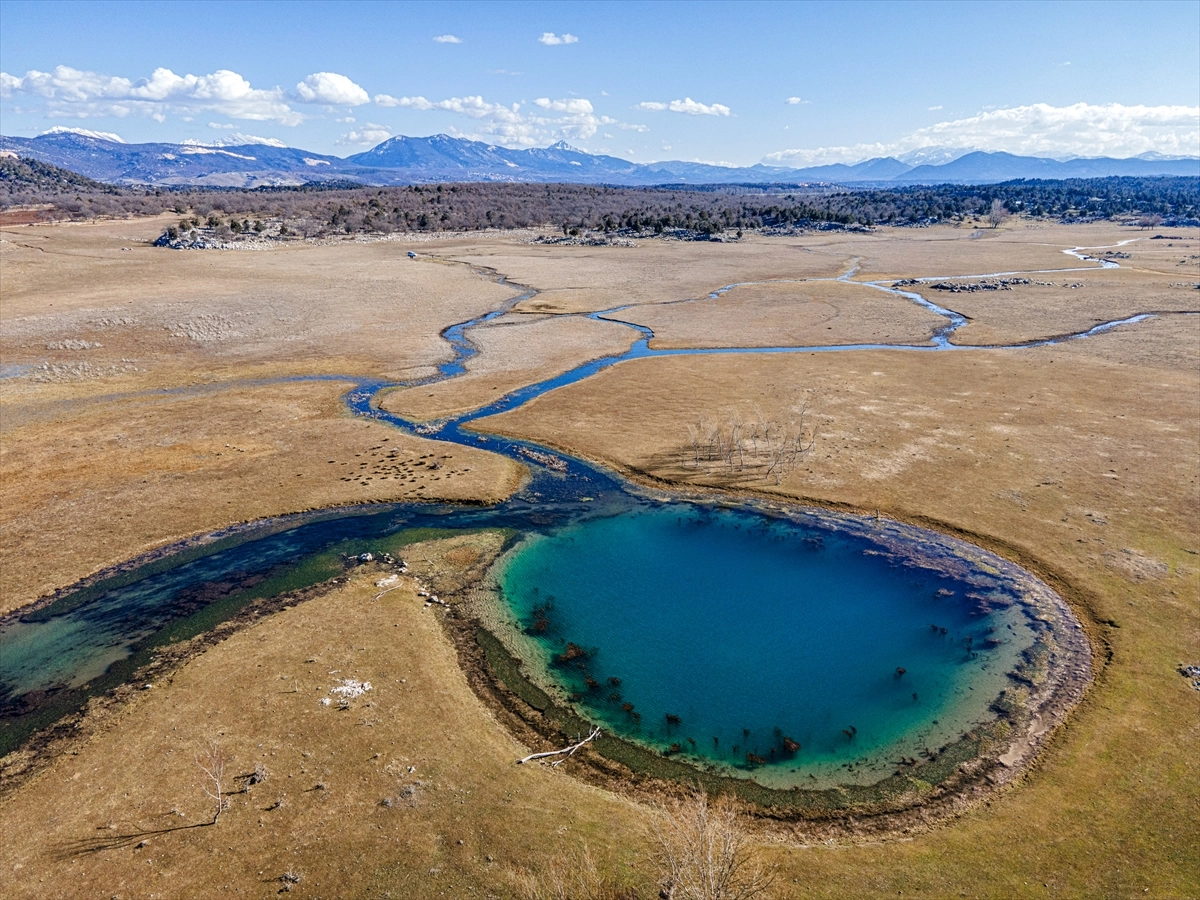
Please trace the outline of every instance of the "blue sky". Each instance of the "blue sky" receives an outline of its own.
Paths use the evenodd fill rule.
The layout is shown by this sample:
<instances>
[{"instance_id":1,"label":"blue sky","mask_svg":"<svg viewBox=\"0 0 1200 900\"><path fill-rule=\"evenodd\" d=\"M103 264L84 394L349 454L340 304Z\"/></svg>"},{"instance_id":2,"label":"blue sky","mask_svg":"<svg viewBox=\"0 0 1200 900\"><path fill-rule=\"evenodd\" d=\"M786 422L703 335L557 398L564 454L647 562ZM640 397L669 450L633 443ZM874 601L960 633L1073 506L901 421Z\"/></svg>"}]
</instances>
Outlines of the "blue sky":
<instances>
[{"instance_id":1,"label":"blue sky","mask_svg":"<svg viewBox=\"0 0 1200 900\"><path fill-rule=\"evenodd\" d=\"M31 136L57 126L115 133L127 141L221 141L248 134L320 152L349 156L393 135L455 134L515 147L544 146L561 138L576 146L644 162L662 159L806 165L912 152L931 146L972 147L1048 156L1200 153L1200 2L1134 3L299 3L83 3L4 0L0 4L0 126L5 134Z\"/></svg>"}]
</instances>

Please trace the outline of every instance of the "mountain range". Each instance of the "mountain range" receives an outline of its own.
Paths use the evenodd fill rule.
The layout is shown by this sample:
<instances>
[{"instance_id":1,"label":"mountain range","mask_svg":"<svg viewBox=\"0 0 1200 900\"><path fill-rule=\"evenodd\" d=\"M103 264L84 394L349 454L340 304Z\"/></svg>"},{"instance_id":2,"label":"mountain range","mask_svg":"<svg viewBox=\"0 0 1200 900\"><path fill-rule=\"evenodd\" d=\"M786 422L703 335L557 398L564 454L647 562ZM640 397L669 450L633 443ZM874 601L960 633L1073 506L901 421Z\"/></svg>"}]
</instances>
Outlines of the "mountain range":
<instances>
[{"instance_id":1,"label":"mountain range","mask_svg":"<svg viewBox=\"0 0 1200 900\"><path fill-rule=\"evenodd\" d=\"M0 136L0 154L34 158L107 183L174 186L251 187L330 182L388 185L443 182L557 182L624 185L703 184L827 183L864 186L889 186L950 183L979 184L1027 178L1054 179L1117 176L1200 175L1200 158L1151 155L1124 159L1086 158L1059 160L982 151L964 152L932 147L907 156L911 161L884 156L857 163L795 168L759 164L748 167L726 167L696 162L672 161L642 164L606 155L591 154L560 142L545 148L516 150L441 134L428 137L393 137L366 151L343 158L291 148L277 141L238 136L216 143L124 143L115 135L60 129L32 138Z\"/></svg>"}]
</instances>

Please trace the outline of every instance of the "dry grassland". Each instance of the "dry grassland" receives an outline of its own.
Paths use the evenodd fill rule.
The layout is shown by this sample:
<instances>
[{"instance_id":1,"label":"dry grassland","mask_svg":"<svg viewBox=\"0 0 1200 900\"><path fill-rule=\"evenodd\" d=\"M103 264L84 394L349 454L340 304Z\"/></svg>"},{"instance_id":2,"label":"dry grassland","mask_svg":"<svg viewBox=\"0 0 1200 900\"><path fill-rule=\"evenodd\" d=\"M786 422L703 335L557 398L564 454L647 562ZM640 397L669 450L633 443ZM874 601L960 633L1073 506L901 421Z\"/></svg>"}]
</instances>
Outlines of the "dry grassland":
<instances>
[{"instance_id":1,"label":"dry grassland","mask_svg":"<svg viewBox=\"0 0 1200 900\"><path fill-rule=\"evenodd\" d=\"M1086 340L1038 350L678 357L627 362L480 425L606 460L638 477L700 488L763 492L885 514L961 532L1042 574L1075 605L1097 648L1097 682L1022 785L956 820L884 841L814 841L768 834L764 852L780 866L779 897L1190 897L1200 893L1194 826L1200 812L1200 696L1174 668L1195 661L1200 613L1200 317L1161 317ZM654 895L645 871L645 809L547 767L513 765L524 751L469 688L434 608L423 608L410 581L381 597L367 566L334 590L245 628L185 663L173 676L90 719L75 747L0 801L0 872L9 895L23 897L275 896L291 871L294 896L513 897L515 874L589 847L604 869ZM400 261L403 244L298 247L264 253L170 253L119 242L120 225L3 231L4 302L0 339L5 364L115 366L129 356L140 371L3 381L3 598L8 607L161 542L247 518L336 503L404 496L500 497L513 487L517 467L483 453L412 438L339 415L344 382L248 384L264 374L320 373L412 377L448 357L439 330L495 307L514 294L463 265ZM460 381L390 394L389 404L412 415L438 416L628 344L632 333L578 318L542 318L632 303L668 340L778 343L815 332L853 340L853 326L916 340L931 320L878 291L847 285L740 287L717 301L654 307L743 281L837 277L859 259L858 280L1071 267L1060 248L1145 236L1106 226L1029 228L1016 221L979 237L951 228L753 240L734 245L644 243L635 248L540 247L487 238L439 242L436 253L495 269L542 292L473 337L482 350ZM1169 282L1197 280L1196 266L1169 269L1199 246L1193 229L1184 242L1127 245L1122 269L1069 275L1086 289L1021 287L1011 292L925 295L972 316L961 342L1041 337L1146 309L1198 309L1195 297ZM781 485L691 469L683 452L689 422L758 408L777 417L804 400L819 431L815 452ZM198 740L220 739L238 776L264 765L267 779L234 796L218 825L166 830L203 822L207 810L191 764ZM407 552L441 574L482 566L498 548L494 538L476 535ZM344 711L318 703L342 677L369 680L374 687ZM170 322L211 322L220 340L171 336ZM102 348L46 351L45 344L71 340L102 342ZM419 457L452 454L444 469L420 471Z\"/></svg>"},{"instance_id":2,"label":"dry grassland","mask_svg":"<svg viewBox=\"0 0 1200 900\"><path fill-rule=\"evenodd\" d=\"M656 334L650 345L656 348L746 346L840 345L862 343L925 343L947 320L907 300L866 286L836 281L808 281L741 285L713 299L706 298L692 303L639 306L616 313L614 317L650 327Z\"/></svg>"},{"instance_id":3,"label":"dry grassland","mask_svg":"<svg viewBox=\"0 0 1200 900\"><path fill-rule=\"evenodd\" d=\"M490 274L424 256L425 246L395 242L289 245L262 251L193 252L165 251L144 243L162 232L161 220L83 225L38 226L0 231L4 279L4 315L0 343L6 366L50 366L37 380L86 382L97 377L126 376L129 383L157 387L215 379L280 374L373 374L393 380L428 376L447 354L439 332L448 325L486 313L520 291L497 283ZM424 255L415 262L405 255L414 246Z\"/></svg>"},{"instance_id":4,"label":"dry grassland","mask_svg":"<svg viewBox=\"0 0 1200 900\"><path fill-rule=\"evenodd\" d=\"M274 515L351 503L421 498L502 500L522 477L516 464L496 455L407 436L377 422L344 416L339 397L353 385L339 382L306 382L196 390L182 395L141 393L97 403L40 407L0 430L0 503L6 524L0 539L0 615L89 574L185 536ZM440 469L428 468L435 457Z\"/></svg>"},{"instance_id":5,"label":"dry grassland","mask_svg":"<svg viewBox=\"0 0 1200 900\"><path fill-rule=\"evenodd\" d=\"M531 315L509 314L471 331L470 338L481 353L466 363L467 372L464 376L435 384L390 392L381 403L382 408L413 420L429 420L477 409L520 387L555 376L595 357L620 354L629 348L636 335L625 326L577 317L546 317Z\"/></svg>"},{"instance_id":6,"label":"dry grassland","mask_svg":"<svg viewBox=\"0 0 1200 900\"><path fill-rule=\"evenodd\" d=\"M926 285L908 288L939 304L968 316L972 320L955 334L954 343L966 345L1010 344L1044 339L1083 331L1102 323L1149 311L1188 311L1197 309L1195 278L1188 279L1178 273L1172 278L1145 271L1124 268L1085 272L1069 272L1032 276L1044 284L1016 285L1007 290L955 293L933 289ZM971 284L965 280L956 284Z\"/></svg>"},{"instance_id":7,"label":"dry grassland","mask_svg":"<svg viewBox=\"0 0 1200 900\"><path fill-rule=\"evenodd\" d=\"M523 302L517 309L532 312L589 312L630 304L657 303L700 298L717 289L734 283L785 278L835 277L846 271L857 251L844 245L828 249L819 238L754 240L731 244L647 241L633 247L544 246L534 245L463 247L453 250L456 259L504 272L511 281L536 287L540 295Z\"/></svg>"}]
</instances>

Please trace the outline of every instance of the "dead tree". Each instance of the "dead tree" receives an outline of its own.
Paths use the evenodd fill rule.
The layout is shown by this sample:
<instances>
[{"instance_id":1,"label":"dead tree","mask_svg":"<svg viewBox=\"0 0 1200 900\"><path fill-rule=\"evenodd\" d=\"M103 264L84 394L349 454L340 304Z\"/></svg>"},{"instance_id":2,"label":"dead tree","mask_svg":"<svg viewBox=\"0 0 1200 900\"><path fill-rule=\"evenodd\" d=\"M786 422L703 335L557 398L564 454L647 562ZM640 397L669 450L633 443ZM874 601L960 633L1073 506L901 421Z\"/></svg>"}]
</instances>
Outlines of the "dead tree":
<instances>
[{"instance_id":1,"label":"dead tree","mask_svg":"<svg viewBox=\"0 0 1200 900\"><path fill-rule=\"evenodd\" d=\"M550 767L556 767L566 760L582 747L600 736L602 730L596 726L589 735L568 746L558 750L530 754L517 760L517 764L523 764L538 759L566 754L563 758L552 763Z\"/></svg>"},{"instance_id":2,"label":"dead tree","mask_svg":"<svg viewBox=\"0 0 1200 900\"><path fill-rule=\"evenodd\" d=\"M997 198L992 201L988 216L988 220L993 228L997 228L1008 216L1008 212L1000 199Z\"/></svg>"},{"instance_id":3,"label":"dead tree","mask_svg":"<svg viewBox=\"0 0 1200 900\"><path fill-rule=\"evenodd\" d=\"M227 807L228 801L224 791L224 774L226 759L223 749L215 740L210 740L206 745L202 745L193 762L200 771L199 780L204 794L214 801L214 811L212 824L216 824L222 811Z\"/></svg>"}]
</instances>

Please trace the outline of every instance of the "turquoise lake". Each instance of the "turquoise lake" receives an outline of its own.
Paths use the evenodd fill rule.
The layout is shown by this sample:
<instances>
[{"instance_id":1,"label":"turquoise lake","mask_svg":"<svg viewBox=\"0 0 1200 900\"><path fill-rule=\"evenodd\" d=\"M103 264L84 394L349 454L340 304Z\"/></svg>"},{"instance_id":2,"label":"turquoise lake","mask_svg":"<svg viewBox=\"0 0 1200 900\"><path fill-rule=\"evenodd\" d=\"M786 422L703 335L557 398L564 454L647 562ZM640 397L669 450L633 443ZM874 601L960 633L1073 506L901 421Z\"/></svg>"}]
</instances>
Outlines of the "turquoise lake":
<instances>
[{"instance_id":1,"label":"turquoise lake","mask_svg":"<svg viewBox=\"0 0 1200 900\"><path fill-rule=\"evenodd\" d=\"M713 510L679 502L578 522L526 538L500 565L495 582L520 631L509 640L531 667L586 714L620 736L770 785L870 782L893 772L897 759L948 743L993 716L987 708L1010 682L1007 676L1036 635L1015 595L1004 599L1004 585L962 581L923 560L905 560L859 533L804 527L742 509Z\"/></svg>"}]
</instances>

